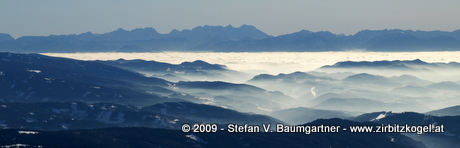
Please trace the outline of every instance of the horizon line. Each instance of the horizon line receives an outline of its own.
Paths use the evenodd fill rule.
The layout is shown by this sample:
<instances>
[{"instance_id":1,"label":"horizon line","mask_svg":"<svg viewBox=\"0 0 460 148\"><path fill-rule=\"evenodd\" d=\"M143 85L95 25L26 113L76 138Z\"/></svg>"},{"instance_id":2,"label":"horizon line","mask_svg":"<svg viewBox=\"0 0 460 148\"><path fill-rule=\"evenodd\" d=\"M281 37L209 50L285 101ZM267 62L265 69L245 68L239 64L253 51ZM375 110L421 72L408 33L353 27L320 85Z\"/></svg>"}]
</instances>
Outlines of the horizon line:
<instances>
[{"instance_id":1,"label":"horizon line","mask_svg":"<svg viewBox=\"0 0 460 148\"><path fill-rule=\"evenodd\" d=\"M272 35L267 33L253 25L245 24L243 24L238 27L234 27L233 25L229 24L225 26L223 25L212 25L204 24L206 25L197 26L190 29L184 29L180 30L176 29L173 29L167 33L161 33L157 31L158 30L153 27L142 27L131 29L132 30L121 28L121 27L109 32L99 33L93 33L92 31L88 31L80 33L60 34L37 35L26 35L15 38L11 34L7 33L1 32L0 33L7 34L14 38L15 40L22 37L38 37L57 36L74 35L78 35L86 33L90 33L94 35L101 35L113 32L118 30L131 31L138 29L142 29L151 28L155 30L158 33L162 35L170 34L172 31L176 30L181 32L187 30L192 30L199 27L207 27L205 26L214 27L224 27L222 28L231 27L237 29L242 27L243 26L250 26L254 27L258 30L270 36L275 37L286 35L303 31L309 31L314 33L321 32L329 32L333 34L338 35L352 36L362 31L379 31L392 30L413 31L415 32L418 31L432 32L437 31L444 32L448 32L452 33L453 32L460 31L460 29L457 29L452 31L438 30L439 29L433 30L421 30L403 29L397 28L387 29L389 28L381 29L364 29L360 30L353 34L336 33L329 31L326 30L314 31L306 29L302 29L298 31L294 32L276 35Z\"/></svg>"}]
</instances>

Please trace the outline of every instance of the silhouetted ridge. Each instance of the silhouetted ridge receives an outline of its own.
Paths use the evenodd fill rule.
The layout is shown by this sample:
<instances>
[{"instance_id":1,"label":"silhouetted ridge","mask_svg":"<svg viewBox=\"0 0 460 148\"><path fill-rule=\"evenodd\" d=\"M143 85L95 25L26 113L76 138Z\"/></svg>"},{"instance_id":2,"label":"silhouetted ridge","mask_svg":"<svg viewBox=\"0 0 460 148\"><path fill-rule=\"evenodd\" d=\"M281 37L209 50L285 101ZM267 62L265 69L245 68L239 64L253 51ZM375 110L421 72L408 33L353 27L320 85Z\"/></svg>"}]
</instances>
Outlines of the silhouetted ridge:
<instances>
[{"instance_id":1,"label":"silhouetted ridge","mask_svg":"<svg viewBox=\"0 0 460 148\"><path fill-rule=\"evenodd\" d=\"M0 42L9 41L14 40L14 39L11 35L3 33L0 33Z\"/></svg>"},{"instance_id":2,"label":"silhouetted ridge","mask_svg":"<svg viewBox=\"0 0 460 148\"><path fill-rule=\"evenodd\" d=\"M192 29L185 29L181 31L174 29L168 34L161 34L151 27L134 29L129 31L120 28L114 31L103 34L95 34L88 32L79 34L63 35L37 36L26 36L20 37L16 40L7 34L0 34L0 51L29 52L140 52L179 51L204 51L227 52L259 52L282 51L295 51L299 52L310 51L342 51L358 49L363 49L367 51L456 51L460 50L460 31L447 32L443 31L418 31L394 29L392 30L364 30L352 35L334 34L327 31L311 32L313 31L303 30L288 34L281 35L274 37L267 34L250 25L243 25L237 28L230 25L226 26L212 26L207 25L196 27Z\"/></svg>"}]
</instances>

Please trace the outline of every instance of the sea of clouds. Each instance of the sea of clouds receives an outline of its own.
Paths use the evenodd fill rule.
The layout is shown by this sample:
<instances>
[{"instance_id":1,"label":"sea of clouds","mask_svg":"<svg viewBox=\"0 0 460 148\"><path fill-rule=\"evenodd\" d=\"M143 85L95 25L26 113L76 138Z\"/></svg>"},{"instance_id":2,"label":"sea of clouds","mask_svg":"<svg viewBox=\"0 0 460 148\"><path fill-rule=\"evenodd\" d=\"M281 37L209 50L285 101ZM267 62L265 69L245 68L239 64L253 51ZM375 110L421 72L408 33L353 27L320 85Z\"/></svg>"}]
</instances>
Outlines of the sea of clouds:
<instances>
[{"instance_id":1,"label":"sea of clouds","mask_svg":"<svg viewBox=\"0 0 460 148\"><path fill-rule=\"evenodd\" d=\"M45 55L70 58L82 60L114 60L122 58L126 60L139 59L177 64L188 61L202 60L212 64L220 64L225 65L230 69L245 72L252 74L268 73L268 74L291 73L297 71L308 71L313 70L325 65L331 65L337 62L344 61L369 61L392 60L412 60L419 59L428 62L440 62L444 63L453 62L460 62L460 51L438 52L367 52L348 51L344 52L268 52L246 53L247 52L231 53L201 52L172 52L150 53L120 53L116 52L110 53L41 53Z\"/></svg>"}]
</instances>

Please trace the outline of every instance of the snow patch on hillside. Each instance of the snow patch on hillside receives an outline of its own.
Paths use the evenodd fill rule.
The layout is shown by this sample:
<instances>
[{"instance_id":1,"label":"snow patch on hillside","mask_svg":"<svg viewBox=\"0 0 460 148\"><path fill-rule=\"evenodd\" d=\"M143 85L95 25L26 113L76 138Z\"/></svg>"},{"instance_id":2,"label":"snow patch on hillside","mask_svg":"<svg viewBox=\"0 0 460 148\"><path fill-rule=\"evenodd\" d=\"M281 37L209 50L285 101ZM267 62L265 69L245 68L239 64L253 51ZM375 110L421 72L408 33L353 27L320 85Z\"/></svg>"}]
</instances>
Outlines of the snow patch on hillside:
<instances>
[{"instance_id":1,"label":"snow patch on hillside","mask_svg":"<svg viewBox=\"0 0 460 148\"><path fill-rule=\"evenodd\" d=\"M18 131L19 134L39 134L39 132L31 131Z\"/></svg>"},{"instance_id":2,"label":"snow patch on hillside","mask_svg":"<svg viewBox=\"0 0 460 148\"><path fill-rule=\"evenodd\" d=\"M388 112L382 113L375 118L369 121L379 121L379 120L384 118L390 115L391 114L393 113L390 111Z\"/></svg>"},{"instance_id":3,"label":"snow patch on hillside","mask_svg":"<svg viewBox=\"0 0 460 148\"><path fill-rule=\"evenodd\" d=\"M22 119L29 123L32 122L37 122L38 120L38 119L31 117L23 117Z\"/></svg>"},{"instance_id":4,"label":"snow patch on hillside","mask_svg":"<svg viewBox=\"0 0 460 148\"><path fill-rule=\"evenodd\" d=\"M198 142L200 142L206 144L209 142L206 142L196 135L192 134L190 135L186 135L186 137Z\"/></svg>"},{"instance_id":5,"label":"snow patch on hillside","mask_svg":"<svg viewBox=\"0 0 460 148\"><path fill-rule=\"evenodd\" d=\"M41 73L41 70L28 70L29 72L40 73Z\"/></svg>"},{"instance_id":6,"label":"snow patch on hillside","mask_svg":"<svg viewBox=\"0 0 460 148\"><path fill-rule=\"evenodd\" d=\"M8 145L0 146L0 148L18 148L25 147L29 147L29 145L25 144L11 144L13 145ZM43 146L38 146L41 147Z\"/></svg>"}]
</instances>

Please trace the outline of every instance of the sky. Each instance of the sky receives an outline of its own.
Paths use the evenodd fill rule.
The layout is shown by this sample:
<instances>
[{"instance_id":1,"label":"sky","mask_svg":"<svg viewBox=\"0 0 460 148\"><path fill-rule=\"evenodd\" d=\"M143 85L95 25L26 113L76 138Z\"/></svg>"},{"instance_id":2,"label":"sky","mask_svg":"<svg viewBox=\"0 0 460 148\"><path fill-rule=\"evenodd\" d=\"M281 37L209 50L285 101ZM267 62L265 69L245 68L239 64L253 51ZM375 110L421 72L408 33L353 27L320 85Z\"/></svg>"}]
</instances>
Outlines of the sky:
<instances>
[{"instance_id":1,"label":"sky","mask_svg":"<svg viewBox=\"0 0 460 148\"><path fill-rule=\"evenodd\" d=\"M271 0L145 0L83 0L73 1L51 0L0 0L0 33L7 33L16 38L23 36L40 36L84 33L89 31L95 33L105 33L113 31L119 28L130 30L137 28L154 27L159 33L168 33L174 29L182 30L207 25L217 25L238 27L244 24L251 25L270 35L274 36L296 32L303 29L313 31L329 31L333 33L350 35L365 29L375 30L388 29L405 29L429 31L433 30L452 31L460 29L460 17L459 0L367 0L291 0L287 1Z\"/></svg>"}]
</instances>

